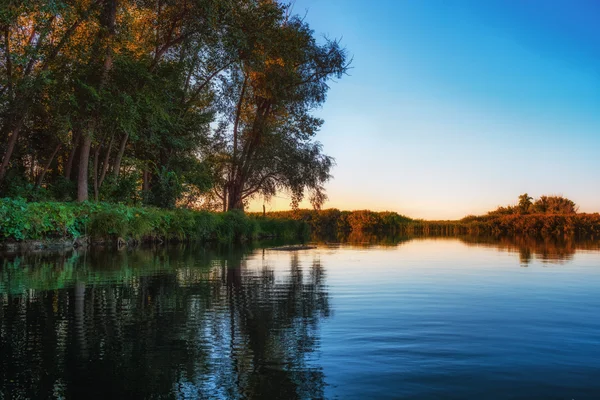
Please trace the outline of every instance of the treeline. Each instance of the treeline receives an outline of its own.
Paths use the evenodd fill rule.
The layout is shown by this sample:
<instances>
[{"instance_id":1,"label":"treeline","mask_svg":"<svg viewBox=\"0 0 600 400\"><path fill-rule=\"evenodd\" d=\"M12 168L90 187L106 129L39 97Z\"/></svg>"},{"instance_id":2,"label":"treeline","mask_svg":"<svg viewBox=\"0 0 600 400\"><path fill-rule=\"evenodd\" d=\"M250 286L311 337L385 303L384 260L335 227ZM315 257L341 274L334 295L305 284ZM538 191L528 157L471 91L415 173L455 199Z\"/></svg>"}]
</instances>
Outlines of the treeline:
<instances>
[{"instance_id":1,"label":"treeline","mask_svg":"<svg viewBox=\"0 0 600 400\"><path fill-rule=\"evenodd\" d=\"M494 210L489 212L488 216L514 215L517 214L523 215L530 214L551 214L568 215L577 214L579 207L571 200L562 196L554 195L549 196L545 195L541 195L539 199L535 200L526 193L519 196L519 202L515 205L509 205L505 207L501 206Z\"/></svg>"},{"instance_id":2,"label":"treeline","mask_svg":"<svg viewBox=\"0 0 600 400\"><path fill-rule=\"evenodd\" d=\"M323 122L310 113L325 101L329 79L342 77L348 67L348 56L337 40L317 39L309 26L286 5L274 0L29 0L3 2L0 8L0 197L21 197L31 201L54 201L89 200L151 205L166 208L184 206L223 210L240 209L255 195L271 196L282 190L290 193L295 205L307 195L317 205L324 201L323 183L328 179L332 161L313 138Z\"/></svg>"},{"instance_id":3,"label":"treeline","mask_svg":"<svg viewBox=\"0 0 600 400\"><path fill-rule=\"evenodd\" d=\"M168 210L151 207L137 207L99 202L71 203L27 203L20 199L0 199L0 241L5 245L24 241L26 246L37 245L63 246L86 245L96 242L130 244L148 241L156 242L183 241L230 243L268 237L292 240L306 238L310 233L308 225L301 221L274 219L249 216L237 209L224 213L191 210L183 208ZM30 243L33 241L43 241L51 243Z\"/></svg>"},{"instance_id":4,"label":"treeline","mask_svg":"<svg viewBox=\"0 0 600 400\"><path fill-rule=\"evenodd\" d=\"M268 218L279 219L289 219L301 221L308 223L311 229L311 232L317 236L337 235L339 233L348 233L354 231L366 231L376 233L394 233L402 231L407 223L414 222L411 218L399 214L395 212L376 212L368 210L345 211L341 211L337 209L315 210L305 209L298 209L298 210L271 212L265 214Z\"/></svg>"},{"instance_id":5,"label":"treeline","mask_svg":"<svg viewBox=\"0 0 600 400\"><path fill-rule=\"evenodd\" d=\"M519 201L516 205L502 206L484 215L478 216L471 215L455 221L429 221L412 219L394 212L375 212L366 210L352 211L341 211L337 209L317 210L299 210L266 213L270 218L283 219L293 219L307 222L316 236L343 239L351 232L381 233L399 235L425 235L448 236L474 235L487 236L565 236L576 235L582 237L600 237L600 214L577 213L578 207L572 200L559 196L541 196L537 201L525 194L519 197Z\"/></svg>"},{"instance_id":6,"label":"treeline","mask_svg":"<svg viewBox=\"0 0 600 400\"><path fill-rule=\"evenodd\" d=\"M470 216L457 221L417 221L403 226L405 234L428 235L482 235L505 236L523 235L540 236L567 236L574 235L582 237L593 237L600 238L600 214L596 213L592 214L579 213L570 215L550 214L520 214L500 215Z\"/></svg>"},{"instance_id":7,"label":"treeline","mask_svg":"<svg viewBox=\"0 0 600 400\"><path fill-rule=\"evenodd\" d=\"M501 236L561 236L600 237L600 214L578 213L578 207L575 202L562 196L550 195L545 195L535 200L526 193L519 196L518 203L514 205L502 206L481 216L469 215L457 221L419 221L405 226L405 232L409 234L440 235L478 235Z\"/></svg>"},{"instance_id":8,"label":"treeline","mask_svg":"<svg viewBox=\"0 0 600 400\"><path fill-rule=\"evenodd\" d=\"M600 214L578 213L578 207L575 202L562 196L542 196L536 201L526 193L520 196L517 204L498 208L482 216L467 216L459 221L461 226L457 229L473 234L514 235L522 234L528 235L557 236L563 235L600 236Z\"/></svg>"}]
</instances>

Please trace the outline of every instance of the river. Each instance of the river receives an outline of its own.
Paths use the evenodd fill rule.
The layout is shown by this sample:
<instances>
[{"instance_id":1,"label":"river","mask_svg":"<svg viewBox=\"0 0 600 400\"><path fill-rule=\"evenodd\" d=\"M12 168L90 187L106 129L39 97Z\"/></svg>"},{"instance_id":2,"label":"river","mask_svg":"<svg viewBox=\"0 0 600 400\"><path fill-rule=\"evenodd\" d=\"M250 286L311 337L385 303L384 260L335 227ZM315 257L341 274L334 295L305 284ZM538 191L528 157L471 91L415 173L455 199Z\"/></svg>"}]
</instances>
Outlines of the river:
<instances>
[{"instance_id":1,"label":"river","mask_svg":"<svg viewBox=\"0 0 600 400\"><path fill-rule=\"evenodd\" d=\"M114 250L95 249L54 253L3 254L0 266L0 398L74 398L337 399L596 399L600 397L600 244L593 242L471 239L465 238L358 238L344 244L320 242L314 250L276 251L260 245L216 248L190 245Z\"/></svg>"}]
</instances>

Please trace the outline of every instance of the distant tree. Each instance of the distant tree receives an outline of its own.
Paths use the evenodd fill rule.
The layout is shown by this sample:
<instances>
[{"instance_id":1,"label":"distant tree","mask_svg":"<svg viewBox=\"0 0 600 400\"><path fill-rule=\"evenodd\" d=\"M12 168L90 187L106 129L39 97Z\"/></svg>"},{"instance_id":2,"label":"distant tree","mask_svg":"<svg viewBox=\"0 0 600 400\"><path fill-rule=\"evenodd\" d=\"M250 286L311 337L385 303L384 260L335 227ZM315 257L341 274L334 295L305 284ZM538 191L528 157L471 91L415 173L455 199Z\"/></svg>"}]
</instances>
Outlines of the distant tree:
<instances>
[{"instance_id":1,"label":"distant tree","mask_svg":"<svg viewBox=\"0 0 600 400\"><path fill-rule=\"evenodd\" d=\"M518 208L520 213L525 213L529 212L531 205L532 207L532 202L533 198L531 197L526 193L525 193L521 195L520 194L519 199Z\"/></svg>"},{"instance_id":2,"label":"distant tree","mask_svg":"<svg viewBox=\"0 0 600 400\"><path fill-rule=\"evenodd\" d=\"M538 213L555 214L574 214L578 212L578 207L572 200L565 198L561 196L546 196L544 195L534 202L533 206L533 210Z\"/></svg>"}]
</instances>

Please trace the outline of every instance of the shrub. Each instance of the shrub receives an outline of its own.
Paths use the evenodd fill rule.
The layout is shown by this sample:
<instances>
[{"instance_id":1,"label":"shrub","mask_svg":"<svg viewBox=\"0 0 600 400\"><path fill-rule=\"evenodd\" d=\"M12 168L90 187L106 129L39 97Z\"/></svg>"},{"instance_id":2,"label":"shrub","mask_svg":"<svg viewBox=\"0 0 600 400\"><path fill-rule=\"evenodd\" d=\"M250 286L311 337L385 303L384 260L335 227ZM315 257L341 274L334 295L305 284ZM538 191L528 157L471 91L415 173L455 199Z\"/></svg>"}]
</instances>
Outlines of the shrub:
<instances>
[{"instance_id":1,"label":"shrub","mask_svg":"<svg viewBox=\"0 0 600 400\"><path fill-rule=\"evenodd\" d=\"M305 234L309 229L306 223L299 221L265 219L259 220L240 211L232 211L225 213L215 213L185 209L166 210L150 207L133 207L122 204L100 203L63 203L55 202L29 203L20 197L15 199L0 199L0 240L9 240L72 239L85 235L97 238L132 238L137 240L158 238L182 240L217 241L224 243L247 240L262 236L272 236L292 238L298 235Z\"/></svg>"}]
</instances>

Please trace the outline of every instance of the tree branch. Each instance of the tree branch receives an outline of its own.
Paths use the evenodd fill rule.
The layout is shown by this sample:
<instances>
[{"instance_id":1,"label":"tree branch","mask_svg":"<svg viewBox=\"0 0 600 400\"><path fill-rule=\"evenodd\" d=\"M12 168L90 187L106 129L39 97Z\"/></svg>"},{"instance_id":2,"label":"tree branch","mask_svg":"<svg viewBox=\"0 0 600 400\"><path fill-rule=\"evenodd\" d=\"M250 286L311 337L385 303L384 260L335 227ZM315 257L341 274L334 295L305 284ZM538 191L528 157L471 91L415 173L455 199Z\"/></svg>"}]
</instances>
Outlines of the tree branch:
<instances>
[{"instance_id":1,"label":"tree branch","mask_svg":"<svg viewBox=\"0 0 600 400\"><path fill-rule=\"evenodd\" d=\"M55 47L43 64L42 69L43 71L47 70L50 64L56 57L67 43L70 38L75 32L80 25L89 17L96 6L102 3L102 0L95 0L79 19L74 22L67 30L59 42Z\"/></svg>"},{"instance_id":2,"label":"tree branch","mask_svg":"<svg viewBox=\"0 0 600 400\"><path fill-rule=\"evenodd\" d=\"M190 104L194 101L201 92L210 82L214 77L224 70L230 66L233 62L229 62L217 70L216 70L210 75L209 75L206 79L200 86L195 89L193 94L190 97L186 103L186 111L188 107L189 109Z\"/></svg>"},{"instance_id":3,"label":"tree branch","mask_svg":"<svg viewBox=\"0 0 600 400\"><path fill-rule=\"evenodd\" d=\"M33 66L37 60L37 56L45 38L46 37L55 18L55 16L52 16L49 22L47 27L43 30L43 34L40 34L40 37L39 37L32 55L23 73L23 76L28 76L33 68ZM35 32L35 28L30 38L32 40Z\"/></svg>"},{"instance_id":4,"label":"tree branch","mask_svg":"<svg viewBox=\"0 0 600 400\"><path fill-rule=\"evenodd\" d=\"M6 62L7 84L8 94L11 99L12 97L13 88L12 77L12 58L10 50L10 31L7 25L4 32L5 40L5 52Z\"/></svg>"}]
</instances>

